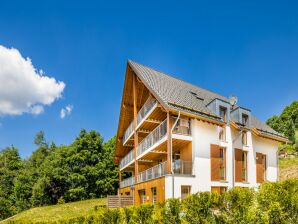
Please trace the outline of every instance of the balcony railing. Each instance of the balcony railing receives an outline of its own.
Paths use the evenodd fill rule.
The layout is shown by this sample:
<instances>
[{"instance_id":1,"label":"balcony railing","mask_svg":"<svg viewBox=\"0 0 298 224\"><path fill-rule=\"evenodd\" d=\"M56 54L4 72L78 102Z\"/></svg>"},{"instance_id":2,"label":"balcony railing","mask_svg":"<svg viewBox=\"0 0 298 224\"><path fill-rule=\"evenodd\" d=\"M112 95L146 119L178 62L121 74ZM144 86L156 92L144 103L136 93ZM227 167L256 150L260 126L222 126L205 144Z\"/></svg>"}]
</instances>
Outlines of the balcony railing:
<instances>
[{"instance_id":1,"label":"balcony railing","mask_svg":"<svg viewBox=\"0 0 298 224\"><path fill-rule=\"evenodd\" d=\"M139 111L137 115L137 125L139 125L142 121L148 114L155 105L157 105L157 101L152 97L150 95L142 107ZM123 138L123 144L127 143L126 142L131 136L133 132L134 128L134 122L132 121L124 133Z\"/></svg>"},{"instance_id":2,"label":"balcony railing","mask_svg":"<svg viewBox=\"0 0 298 224\"><path fill-rule=\"evenodd\" d=\"M152 146L166 135L167 131L167 119L164 120L164 121L143 139L140 143L137 148L137 156L141 155L144 152Z\"/></svg>"},{"instance_id":3,"label":"balcony railing","mask_svg":"<svg viewBox=\"0 0 298 224\"><path fill-rule=\"evenodd\" d=\"M121 188L130 186L134 185L135 179L133 176L128 178L127 178L120 182L120 186Z\"/></svg>"},{"instance_id":4,"label":"balcony railing","mask_svg":"<svg viewBox=\"0 0 298 224\"><path fill-rule=\"evenodd\" d=\"M144 171L138 174L138 175L137 179L138 183L153 179L155 179L159 177L164 176L166 173L167 175L167 161L166 161Z\"/></svg>"},{"instance_id":5,"label":"balcony railing","mask_svg":"<svg viewBox=\"0 0 298 224\"><path fill-rule=\"evenodd\" d=\"M180 118L177 123L177 124L174 129L173 132L173 134L190 135L191 135L191 130L190 121L189 119L181 118ZM173 123L177 119L176 117L172 117Z\"/></svg>"},{"instance_id":6,"label":"balcony railing","mask_svg":"<svg viewBox=\"0 0 298 224\"><path fill-rule=\"evenodd\" d=\"M132 161L134 160L134 150L132 149L126 156L121 159L120 164L120 170L123 168Z\"/></svg>"},{"instance_id":7,"label":"balcony railing","mask_svg":"<svg viewBox=\"0 0 298 224\"><path fill-rule=\"evenodd\" d=\"M192 161L176 160L174 161L173 162L173 171L175 174L192 175L193 171L192 170L193 166L192 165Z\"/></svg>"},{"instance_id":8,"label":"balcony railing","mask_svg":"<svg viewBox=\"0 0 298 224\"><path fill-rule=\"evenodd\" d=\"M159 164L142 172L138 174L137 182L139 183L157 178L165 175L168 174L167 169L167 161L164 162ZM174 174L192 175L193 171L192 169L193 169L192 161L176 160L174 161L173 162L173 170Z\"/></svg>"}]
</instances>

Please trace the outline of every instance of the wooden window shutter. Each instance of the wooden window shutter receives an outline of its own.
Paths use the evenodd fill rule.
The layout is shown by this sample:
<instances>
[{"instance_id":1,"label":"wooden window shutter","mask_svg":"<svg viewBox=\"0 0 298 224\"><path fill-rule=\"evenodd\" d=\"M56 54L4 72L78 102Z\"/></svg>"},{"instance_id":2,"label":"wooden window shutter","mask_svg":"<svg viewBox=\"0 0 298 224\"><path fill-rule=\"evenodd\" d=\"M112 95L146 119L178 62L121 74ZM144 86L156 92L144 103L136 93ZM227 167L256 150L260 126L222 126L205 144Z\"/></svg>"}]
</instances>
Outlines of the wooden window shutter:
<instances>
[{"instance_id":1,"label":"wooden window shutter","mask_svg":"<svg viewBox=\"0 0 298 224\"><path fill-rule=\"evenodd\" d=\"M211 170L211 181L215 181L220 180L220 146L218 145L211 144L210 148L210 152Z\"/></svg>"},{"instance_id":2,"label":"wooden window shutter","mask_svg":"<svg viewBox=\"0 0 298 224\"><path fill-rule=\"evenodd\" d=\"M264 155L261 153L256 153L256 175L257 183L261 183L264 182L264 175L265 169L264 165L263 160Z\"/></svg>"},{"instance_id":3,"label":"wooden window shutter","mask_svg":"<svg viewBox=\"0 0 298 224\"><path fill-rule=\"evenodd\" d=\"M243 154L242 150L238 149L235 149L235 181L237 182L241 182L243 181L242 176L242 152Z\"/></svg>"}]
</instances>

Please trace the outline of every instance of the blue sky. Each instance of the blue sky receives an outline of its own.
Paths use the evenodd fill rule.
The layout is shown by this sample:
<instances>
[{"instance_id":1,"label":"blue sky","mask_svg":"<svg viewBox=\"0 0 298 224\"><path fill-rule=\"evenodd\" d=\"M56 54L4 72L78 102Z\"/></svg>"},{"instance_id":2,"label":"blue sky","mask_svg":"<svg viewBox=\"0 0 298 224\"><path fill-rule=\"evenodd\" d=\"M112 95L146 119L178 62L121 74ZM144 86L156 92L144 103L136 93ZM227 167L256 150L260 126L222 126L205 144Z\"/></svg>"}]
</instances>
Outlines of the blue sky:
<instances>
[{"instance_id":1,"label":"blue sky","mask_svg":"<svg viewBox=\"0 0 298 224\"><path fill-rule=\"evenodd\" d=\"M61 144L70 144L81 128L98 130L106 141L116 133L126 62L130 59L165 72L184 80L227 96L233 94L238 96L240 105L251 109L254 114L264 121L272 115L280 113L283 107L298 98L298 12L298 4L294 1L144 1L4 1L0 3L0 45L18 49L22 56L30 58L35 68L43 70L47 76L63 81L66 85L61 98L44 108L44 112L38 115L26 113L18 116L4 115L0 117L0 148L11 145L16 146L23 157L29 156L35 148L33 141L36 132L43 129L48 140ZM62 119L59 115L61 109L68 105L73 105L72 113Z\"/></svg>"}]
</instances>

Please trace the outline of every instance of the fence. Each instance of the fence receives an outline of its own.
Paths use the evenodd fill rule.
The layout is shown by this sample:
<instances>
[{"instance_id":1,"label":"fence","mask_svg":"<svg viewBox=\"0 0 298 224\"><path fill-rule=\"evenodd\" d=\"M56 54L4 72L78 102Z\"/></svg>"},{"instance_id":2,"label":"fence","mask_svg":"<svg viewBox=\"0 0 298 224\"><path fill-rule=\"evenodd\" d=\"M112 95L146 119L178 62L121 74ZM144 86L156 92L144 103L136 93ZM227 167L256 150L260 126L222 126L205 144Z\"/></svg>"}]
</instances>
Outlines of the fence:
<instances>
[{"instance_id":1,"label":"fence","mask_svg":"<svg viewBox=\"0 0 298 224\"><path fill-rule=\"evenodd\" d=\"M118 208L128 206L130 206L134 204L133 201L133 196L115 195L108 195L107 198L107 207L110 208Z\"/></svg>"}]
</instances>

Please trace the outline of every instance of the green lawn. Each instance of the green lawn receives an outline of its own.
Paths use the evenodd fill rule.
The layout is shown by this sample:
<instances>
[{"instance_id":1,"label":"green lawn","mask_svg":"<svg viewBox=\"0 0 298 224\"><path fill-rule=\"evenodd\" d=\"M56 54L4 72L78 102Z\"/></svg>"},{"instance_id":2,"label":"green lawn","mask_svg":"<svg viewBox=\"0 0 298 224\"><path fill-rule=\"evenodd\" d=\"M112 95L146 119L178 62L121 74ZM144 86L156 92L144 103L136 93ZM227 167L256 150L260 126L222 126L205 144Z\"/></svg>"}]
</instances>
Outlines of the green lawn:
<instances>
[{"instance_id":1,"label":"green lawn","mask_svg":"<svg viewBox=\"0 0 298 224\"><path fill-rule=\"evenodd\" d=\"M79 217L85 216L93 213L95 206L99 206L106 205L106 199L94 199L92 200L88 200L76 202L68 203L57 205L41 207L33 208L16 215L16 216L0 222L1 224L16 223L54 223L59 220L61 220Z\"/></svg>"}]
</instances>

